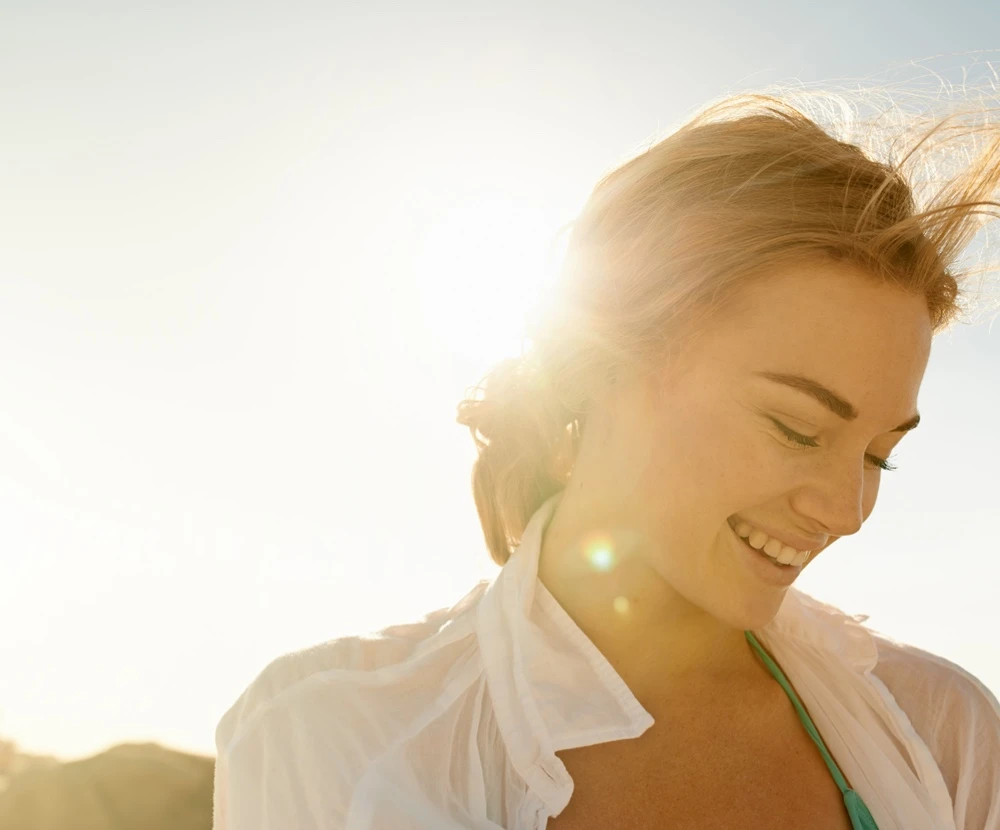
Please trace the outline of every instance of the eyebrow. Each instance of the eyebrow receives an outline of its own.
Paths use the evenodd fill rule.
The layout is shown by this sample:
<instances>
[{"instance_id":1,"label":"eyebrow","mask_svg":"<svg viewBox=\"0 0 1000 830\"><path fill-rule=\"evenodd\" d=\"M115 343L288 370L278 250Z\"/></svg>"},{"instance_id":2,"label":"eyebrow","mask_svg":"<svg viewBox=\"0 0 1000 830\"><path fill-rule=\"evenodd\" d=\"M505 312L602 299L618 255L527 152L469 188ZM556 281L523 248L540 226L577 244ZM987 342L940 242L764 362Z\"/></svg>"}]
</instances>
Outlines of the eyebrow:
<instances>
[{"instance_id":1,"label":"eyebrow","mask_svg":"<svg viewBox=\"0 0 1000 830\"><path fill-rule=\"evenodd\" d=\"M845 420L854 421L859 415L855 407L843 398L813 379L800 375L760 371L753 374L783 385L796 389L809 395L835 414ZM890 431L892 432L906 432L915 428L921 422L919 413Z\"/></svg>"}]
</instances>

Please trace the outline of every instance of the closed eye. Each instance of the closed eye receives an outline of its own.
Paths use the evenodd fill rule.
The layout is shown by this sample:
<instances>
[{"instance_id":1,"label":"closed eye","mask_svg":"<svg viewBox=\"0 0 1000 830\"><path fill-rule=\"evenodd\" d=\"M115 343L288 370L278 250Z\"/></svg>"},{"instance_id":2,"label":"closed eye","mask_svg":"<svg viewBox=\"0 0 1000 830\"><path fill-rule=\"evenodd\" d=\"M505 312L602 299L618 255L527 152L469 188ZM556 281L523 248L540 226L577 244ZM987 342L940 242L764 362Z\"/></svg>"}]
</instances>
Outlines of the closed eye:
<instances>
[{"instance_id":1,"label":"closed eye","mask_svg":"<svg viewBox=\"0 0 1000 830\"><path fill-rule=\"evenodd\" d=\"M781 422L771 416L767 416L770 421L774 424L782 435L790 442L800 447L812 447L814 448L819 446L814 437L806 436L799 433L791 429ZM875 467L884 470L889 471L898 469L895 465L889 463L888 459L883 459L870 454L866 454L866 460Z\"/></svg>"}]
</instances>

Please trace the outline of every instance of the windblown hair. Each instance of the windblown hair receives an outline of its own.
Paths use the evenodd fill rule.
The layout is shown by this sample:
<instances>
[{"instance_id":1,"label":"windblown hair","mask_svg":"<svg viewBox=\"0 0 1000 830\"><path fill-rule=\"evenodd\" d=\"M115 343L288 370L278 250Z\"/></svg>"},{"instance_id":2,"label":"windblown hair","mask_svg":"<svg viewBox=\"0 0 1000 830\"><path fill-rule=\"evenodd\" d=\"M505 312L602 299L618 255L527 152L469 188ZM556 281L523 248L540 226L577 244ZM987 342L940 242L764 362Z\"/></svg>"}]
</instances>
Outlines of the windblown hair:
<instances>
[{"instance_id":1,"label":"windblown hair","mask_svg":"<svg viewBox=\"0 0 1000 830\"><path fill-rule=\"evenodd\" d=\"M501 566L519 542L528 520L543 502L566 485L589 409L600 389L616 376L654 372L667 354L690 346L711 317L735 302L749 283L794 263L830 257L862 266L871 278L925 297L935 334L965 315L965 284L974 271L955 268L960 256L990 219L1000 214L1000 128L995 109L984 107L907 118L911 131L894 122L882 135L871 121L862 141L837 138L854 125L853 110L842 95L821 95L834 117L826 129L786 95L744 92L709 104L680 127L602 177L575 221L555 289L545 312L530 327L531 350L495 365L458 409L458 422L470 429L479 451L472 477L475 501L490 555Z\"/></svg>"}]
</instances>

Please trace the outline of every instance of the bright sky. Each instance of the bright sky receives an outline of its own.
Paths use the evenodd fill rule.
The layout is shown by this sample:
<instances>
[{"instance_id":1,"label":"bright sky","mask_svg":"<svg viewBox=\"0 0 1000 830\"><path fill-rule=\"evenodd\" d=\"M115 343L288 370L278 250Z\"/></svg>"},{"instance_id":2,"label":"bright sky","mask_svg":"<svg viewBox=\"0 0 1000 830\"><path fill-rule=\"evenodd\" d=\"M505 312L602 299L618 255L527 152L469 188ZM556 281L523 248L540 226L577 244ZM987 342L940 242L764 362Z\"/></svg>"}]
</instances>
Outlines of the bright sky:
<instances>
[{"instance_id":1,"label":"bright sky","mask_svg":"<svg viewBox=\"0 0 1000 830\"><path fill-rule=\"evenodd\" d=\"M843 2L835 8L779 0L765 14L739 4L563 3L367 3L171 4L26 3L2 10L0 51L0 731L30 750L74 757L126 740L152 740L211 754L216 721L263 666L279 654L333 637L420 617L495 573L482 539L468 481L475 450L467 431L454 422L456 404L490 364L519 350L522 320L548 278L547 247L554 232L576 214L599 175L648 137L722 92L782 81L860 78L905 61L949 53L935 68L971 63L1000 18L995 3ZM799 587L852 613L870 613L873 627L951 658L1000 691L998 511L1000 333L982 324L937 339L919 402L923 423L895 453L900 471L884 474L879 505L860 536L841 541L802 576Z\"/></svg>"}]
</instances>

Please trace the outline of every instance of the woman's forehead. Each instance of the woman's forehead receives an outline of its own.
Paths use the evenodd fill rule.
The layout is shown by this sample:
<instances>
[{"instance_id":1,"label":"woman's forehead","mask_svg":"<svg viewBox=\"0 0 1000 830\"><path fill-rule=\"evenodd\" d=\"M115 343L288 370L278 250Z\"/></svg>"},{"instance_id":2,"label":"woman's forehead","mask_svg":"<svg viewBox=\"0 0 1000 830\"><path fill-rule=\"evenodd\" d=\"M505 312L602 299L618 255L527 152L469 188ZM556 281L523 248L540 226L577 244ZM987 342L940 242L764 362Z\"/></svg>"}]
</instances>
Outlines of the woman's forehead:
<instances>
[{"instance_id":1,"label":"woman's forehead","mask_svg":"<svg viewBox=\"0 0 1000 830\"><path fill-rule=\"evenodd\" d=\"M925 343L932 337L931 319L925 298L879 281L849 263L819 261L789 267L753 280L720 305L720 312L709 325L715 337L743 341L746 347L786 346L790 341L797 349L809 346L839 348L850 340L862 347L891 340Z\"/></svg>"},{"instance_id":2,"label":"woman's forehead","mask_svg":"<svg viewBox=\"0 0 1000 830\"><path fill-rule=\"evenodd\" d=\"M834 388L851 389L858 398L868 398L876 388L893 398L915 398L928 362L933 331L925 299L879 283L850 266L834 263L806 271L791 269L751 287L741 302L734 304L703 324L680 352L678 377L691 371L704 380L707 372L715 375L718 383L748 380L756 373L796 374L820 379Z\"/></svg>"}]
</instances>

